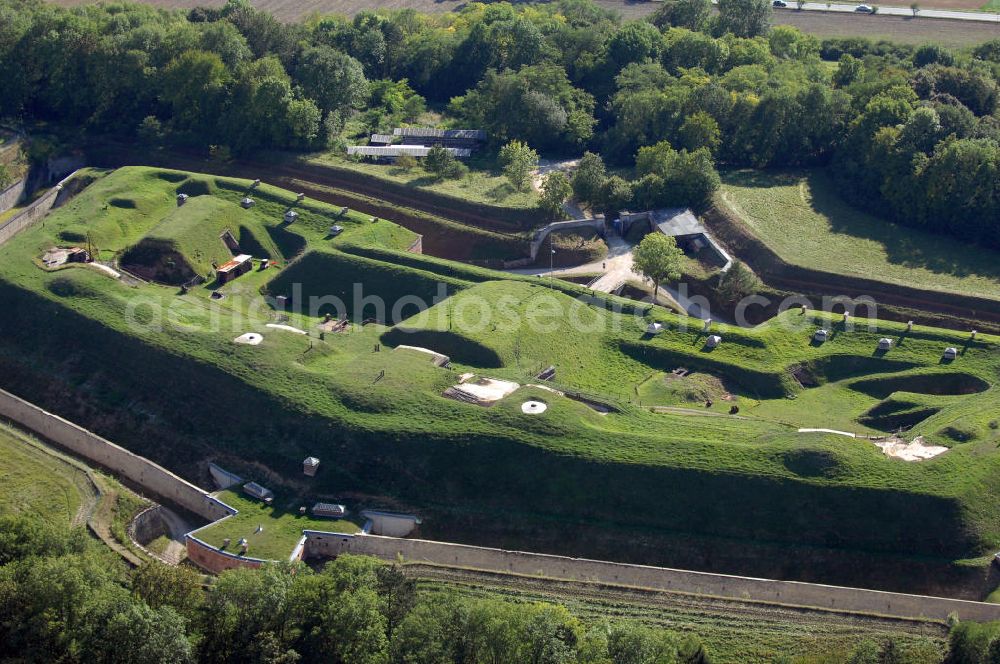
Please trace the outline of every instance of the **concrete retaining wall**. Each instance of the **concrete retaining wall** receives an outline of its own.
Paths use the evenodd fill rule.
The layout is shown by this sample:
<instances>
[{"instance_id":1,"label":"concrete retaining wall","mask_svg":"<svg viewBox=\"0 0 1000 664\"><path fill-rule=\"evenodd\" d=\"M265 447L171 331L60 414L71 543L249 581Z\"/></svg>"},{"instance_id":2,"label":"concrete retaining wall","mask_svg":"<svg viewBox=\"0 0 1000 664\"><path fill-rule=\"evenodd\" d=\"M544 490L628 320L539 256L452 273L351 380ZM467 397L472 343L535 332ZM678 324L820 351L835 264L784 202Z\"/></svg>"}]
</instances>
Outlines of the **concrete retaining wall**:
<instances>
[{"instance_id":1,"label":"concrete retaining wall","mask_svg":"<svg viewBox=\"0 0 1000 664\"><path fill-rule=\"evenodd\" d=\"M399 539L372 535L356 536L307 531L306 556L334 556L344 553L370 555L393 561L424 563L571 580L623 585L729 598L912 618L946 619L953 612L963 620L989 621L1000 619L1000 605L951 599L803 583L741 577L521 552L412 539Z\"/></svg>"},{"instance_id":2,"label":"concrete retaining wall","mask_svg":"<svg viewBox=\"0 0 1000 664\"><path fill-rule=\"evenodd\" d=\"M212 522L231 514L235 511L199 488L158 465L5 391L0 390L0 416L12 420L76 454L112 471L133 482L149 492Z\"/></svg>"},{"instance_id":3,"label":"concrete retaining wall","mask_svg":"<svg viewBox=\"0 0 1000 664\"><path fill-rule=\"evenodd\" d=\"M27 183L27 178L25 177L16 182L0 193L0 213L4 213L17 205L23 198Z\"/></svg>"},{"instance_id":4,"label":"concrete retaining wall","mask_svg":"<svg viewBox=\"0 0 1000 664\"><path fill-rule=\"evenodd\" d=\"M186 546L188 559L208 571L217 574L226 570L241 567L256 568L267 562L259 559L244 557L219 550L189 534L186 538Z\"/></svg>"},{"instance_id":5,"label":"concrete retaining wall","mask_svg":"<svg viewBox=\"0 0 1000 664\"><path fill-rule=\"evenodd\" d=\"M603 234L605 226L605 222L603 218L582 219L553 222L535 231L529 246L530 260L534 261L537 257L539 251L546 238L553 232L583 228L589 228Z\"/></svg>"},{"instance_id":6,"label":"concrete retaining wall","mask_svg":"<svg viewBox=\"0 0 1000 664\"><path fill-rule=\"evenodd\" d=\"M18 233L44 217L58 201L65 185L75 174L75 172L65 178L40 198L0 227L0 247Z\"/></svg>"}]
</instances>

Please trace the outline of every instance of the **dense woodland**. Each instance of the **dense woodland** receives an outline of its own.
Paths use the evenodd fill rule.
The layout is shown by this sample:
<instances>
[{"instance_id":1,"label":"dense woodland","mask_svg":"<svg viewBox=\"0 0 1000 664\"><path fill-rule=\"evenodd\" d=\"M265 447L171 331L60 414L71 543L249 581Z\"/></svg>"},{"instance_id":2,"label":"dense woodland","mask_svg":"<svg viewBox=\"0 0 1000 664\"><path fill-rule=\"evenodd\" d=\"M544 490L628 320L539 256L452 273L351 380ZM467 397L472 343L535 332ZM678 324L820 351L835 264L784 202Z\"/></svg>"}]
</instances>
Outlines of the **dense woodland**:
<instances>
[{"instance_id":1,"label":"dense woodland","mask_svg":"<svg viewBox=\"0 0 1000 664\"><path fill-rule=\"evenodd\" d=\"M524 603L511 598L469 597L444 590L424 590L397 568L368 557L342 556L318 571L301 564L276 563L257 570L237 568L211 581L190 569L153 563L130 571L116 556L81 529L71 530L34 517L0 517L0 662L179 664L191 663L288 664L311 661L326 664L708 664L712 659L695 634L664 631L630 621L584 623L563 606L550 603ZM889 636L880 642L862 640L852 651L777 660L786 664L940 664L938 647L900 646ZM952 627L947 664L976 664L1000 661L1000 624L957 623Z\"/></svg>"},{"instance_id":2,"label":"dense woodland","mask_svg":"<svg viewBox=\"0 0 1000 664\"><path fill-rule=\"evenodd\" d=\"M819 40L787 26L770 27L768 0L723 0L714 16L708 0L669 0L646 22L626 22L587 0L521 5L471 3L459 13L423 15L411 10L360 13L354 17L316 16L300 24L285 24L239 0L220 8L170 12L138 4L112 3L66 10L35 0L0 0L0 117L60 125L147 142L239 155L262 149L320 150L344 145L340 135L348 118L361 119L371 131L416 118L427 107L441 111L453 125L487 128L496 148L515 139L548 156L596 153L627 176L608 178L601 166L597 180L578 184L600 208L669 204L707 205L718 182L715 167L786 167L829 163L852 202L901 222L1000 248L1000 120L998 108L1000 38L965 52L854 39ZM643 147L655 148L632 169Z\"/></svg>"}]
</instances>

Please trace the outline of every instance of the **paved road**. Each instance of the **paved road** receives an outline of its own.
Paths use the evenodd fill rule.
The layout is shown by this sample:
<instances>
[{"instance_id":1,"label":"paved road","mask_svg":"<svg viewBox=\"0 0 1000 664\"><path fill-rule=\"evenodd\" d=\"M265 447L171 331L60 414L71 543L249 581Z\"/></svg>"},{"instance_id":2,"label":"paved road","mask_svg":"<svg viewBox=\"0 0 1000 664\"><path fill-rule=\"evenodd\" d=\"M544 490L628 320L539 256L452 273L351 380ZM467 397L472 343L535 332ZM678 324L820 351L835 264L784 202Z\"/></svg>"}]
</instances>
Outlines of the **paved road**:
<instances>
[{"instance_id":1,"label":"paved road","mask_svg":"<svg viewBox=\"0 0 1000 664\"><path fill-rule=\"evenodd\" d=\"M545 268L513 269L506 271L518 274L558 277L583 274L602 273L600 277L589 286L593 291L610 293L629 280L644 281L644 277L633 270L632 252L634 247L617 235L610 233L606 240L610 251L605 259L568 268L556 268L552 270ZM707 319L708 315L698 304L669 286L660 286L657 299L661 302L666 301L676 306L678 310L687 312L689 316L701 319ZM715 316L715 320L726 322Z\"/></svg>"},{"instance_id":2,"label":"paved road","mask_svg":"<svg viewBox=\"0 0 1000 664\"><path fill-rule=\"evenodd\" d=\"M1000 23L1000 14L992 13L929 9L919 9L917 18L925 18L946 19L972 21ZM803 5L802 10L811 11L843 12L852 13L856 11L857 4L829 4L817 2L808 2ZM912 17L914 12L908 7L894 7L881 5L877 3L865 3L878 6L878 15L886 15ZM787 8L781 9L775 7L776 11L798 11L797 6L793 0L789 0Z\"/></svg>"}]
</instances>

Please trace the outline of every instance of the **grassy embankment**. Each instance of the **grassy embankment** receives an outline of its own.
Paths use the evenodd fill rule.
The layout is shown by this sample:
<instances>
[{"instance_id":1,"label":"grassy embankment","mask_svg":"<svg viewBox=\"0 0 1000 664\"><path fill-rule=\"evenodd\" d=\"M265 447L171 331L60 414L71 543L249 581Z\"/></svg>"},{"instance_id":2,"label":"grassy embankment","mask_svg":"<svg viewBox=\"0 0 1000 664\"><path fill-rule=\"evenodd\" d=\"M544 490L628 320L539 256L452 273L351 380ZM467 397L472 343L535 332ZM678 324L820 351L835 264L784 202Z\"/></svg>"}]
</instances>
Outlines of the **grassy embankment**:
<instances>
[{"instance_id":1,"label":"grassy embankment","mask_svg":"<svg viewBox=\"0 0 1000 664\"><path fill-rule=\"evenodd\" d=\"M947 293L967 294L996 299L1000 298L1000 253L980 248L970 251L969 245L958 240L905 227L874 217L846 203L837 193L834 185L824 172L817 170L803 173L771 173L756 171L737 171L724 174L719 200L745 224L748 229L788 263L803 267Z\"/></svg>"},{"instance_id":2,"label":"grassy embankment","mask_svg":"<svg viewBox=\"0 0 1000 664\"><path fill-rule=\"evenodd\" d=\"M4 373L24 393L76 408L74 380L91 381L82 394L95 407L129 404L100 425L122 442L192 475L207 456L248 469L266 467L291 488L300 487L300 461L307 453L333 460L309 488L310 499L345 495L498 525L588 522L649 533L673 532L950 559L979 555L1000 543L997 504L1000 457L990 413L997 411L997 340L986 336L972 343L963 334L879 322L877 330L845 330L818 314L790 314L754 331L719 326L723 346L707 352L698 322L688 331L676 330L682 319L656 308L644 319L574 300L586 289L562 281L518 278L401 251L413 236L385 220L375 223L311 201L300 205L301 219L288 227L279 221L293 194L263 187L246 217L261 225L291 267L251 273L220 289L225 298L213 301L208 286L187 293L154 284L130 287L81 266L47 273L31 260L69 228L88 227L106 258L138 242L176 209L175 189L195 181L205 183L207 195L237 206L246 182L127 168L98 181L40 225L18 236L0 251L0 301L13 314L0 323ZM396 328L354 320L351 333L308 338L264 327L274 313L253 303L258 288L281 294L302 283L301 296L337 293L353 304L355 282L385 297L425 296L443 282L451 297ZM914 424L914 431L953 449L933 460L913 465L885 458L870 442L794 431L798 426L863 428L857 420L879 405L888 413L915 409L886 400L920 404L932 397L938 413ZM535 387L523 387L488 410L441 397L464 370L526 382L533 371L551 364L557 367L556 385L617 404L622 411L602 414L575 400ZM654 394L648 386L681 365L721 381L741 407L741 417L699 417L686 412L651 413L645 406L688 404L685 390ZM436 368L417 354L391 352L383 345L420 344L453 356L453 368ZM232 338L248 330L264 333L265 343L255 347L233 346ZM524 416L519 405L529 397L549 403L544 417ZM289 314L289 324L313 330L319 311ZM834 339L819 347L809 341L818 324L834 329ZM875 341L886 334L898 342L885 358L874 356ZM957 345L964 353L952 366L939 363L944 345ZM672 329L650 340L642 333L652 318ZM332 240L324 232L335 219L347 230ZM491 321L475 318L480 303L494 307ZM134 207L107 206L111 197L130 197ZM64 339L72 335L77 351L66 354ZM41 375L57 377L42 391ZM63 347L62 358L44 350ZM140 296L147 305L129 308Z\"/></svg>"},{"instance_id":3,"label":"grassy embankment","mask_svg":"<svg viewBox=\"0 0 1000 664\"><path fill-rule=\"evenodd\" d=\"M479 203L524 210L532 210L538 206L538 194L534 190L516 191L490 159L480 156L468 161L469 173L462 178L454 179L436 177L419 166L408 170L394 165L359 161L334 153L323 153L311 157L310 161L369 175L411 188L428 191L467 202Z\"/></svg>"}]
</instances>

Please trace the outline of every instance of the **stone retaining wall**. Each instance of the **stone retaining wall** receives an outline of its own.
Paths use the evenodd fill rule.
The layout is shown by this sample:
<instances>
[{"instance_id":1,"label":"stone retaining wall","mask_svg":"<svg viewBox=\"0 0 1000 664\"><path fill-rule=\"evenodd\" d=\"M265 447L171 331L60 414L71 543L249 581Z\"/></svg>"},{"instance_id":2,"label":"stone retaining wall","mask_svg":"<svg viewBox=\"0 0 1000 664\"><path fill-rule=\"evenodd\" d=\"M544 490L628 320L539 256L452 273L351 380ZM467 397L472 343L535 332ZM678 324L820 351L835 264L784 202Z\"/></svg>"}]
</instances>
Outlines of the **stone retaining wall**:
<instances>
[{"instance_id":1,"label":"stone retaining wall","mask_svg":"<svg viewBox=\"0 0 1000 664\"><path fill-rule=\"evenodd\" d=\"M156 495L210 521L214 521L231 514L235 511L199 488L158 465L102 438L64 419L46 411L6 391L0 389L0 416L9 419L76 454L116 473Z\"/></svg>"},{"instance_id":2,"label":"stone retaining wall","mask_svg":"<svg viewBox=\"0 0 1000 664\"><path fill-rule=\"evenodd\" d=\"M943 620L953 613L965 620L991 621L1000 619L1000 605L969 601L814 584L742 577L522 552L413 539L401 539L371 535L356 536L307 531L305 557L331 557L344 553L371 555L387 560L430 564L578 581L597 582L720 597L907 618L923 618Z\"/></svg>"},{"instance_id":3,"label":"stone retaining wall","mask_svg":"<svg viewBox=\"0 0 1000 664\"><path fill-rule=\"evenodd\" d=\"M0 193L0 214L4 213L17 205L23 198L27 183L27 178L25 177L16 182Z\"/></svg>"},{"instance_id":4,"label":"stone retaining wall","mask_svg":"<svg viewBox=\"0 0 1000 664\"><path fill-rule=\"evenodd\" d=\"M0 228L0 247L19 232L43 218L52 208L56 203L65 184L75 175L75 171L60 182L40 198L5 223Z\"/></svg>"}]
</instances>

